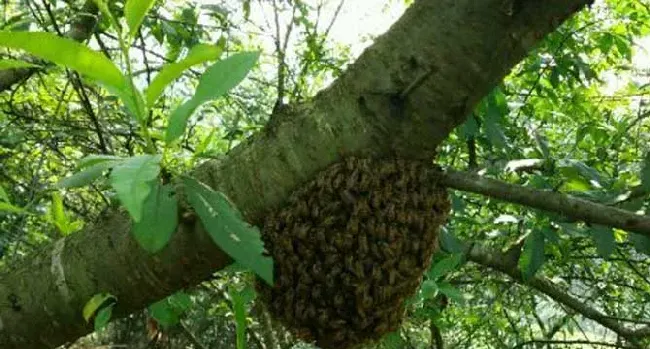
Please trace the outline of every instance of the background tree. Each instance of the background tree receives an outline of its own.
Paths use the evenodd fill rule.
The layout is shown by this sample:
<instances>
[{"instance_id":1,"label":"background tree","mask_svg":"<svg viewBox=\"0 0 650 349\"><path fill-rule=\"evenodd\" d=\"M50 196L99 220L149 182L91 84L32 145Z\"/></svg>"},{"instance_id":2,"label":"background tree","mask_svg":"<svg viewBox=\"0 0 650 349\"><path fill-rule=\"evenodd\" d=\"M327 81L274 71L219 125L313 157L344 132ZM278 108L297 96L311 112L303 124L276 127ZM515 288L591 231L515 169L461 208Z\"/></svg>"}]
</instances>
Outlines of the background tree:
<instances>
[{"instance_id":1,"label":"background tree","mask_svg":"<svg viewBox=\"0 0 650 349\"><path fill-rule=\"evenodd\" d=\"M512 19L494 24L492 41L456 43L459 48L433 47L436 40L424 39L411 52L465 52L462 56L432 58L447 75L434 75L419 86L421 73L398 78L415 83L410 110L416 115L431 106L440 115L420 129L400 123L372 120L391 127L393 145L363 138L360 118L345 109L350 100L335 94L341 90L354 97L367 86L394 88L378 74L392 76L403 57L389 55L392 35L374 46L349 73L316 98L315 93L340 75L352 56L327 36L344 2L280 1L269 2L155 3L133 41L130 62L137 87L149 85L164 64L180 60L198 43L212 43L223 49L225 57L241 51L263 48L264 55L245 81L223 98L212 101L193 115L178 145L162 160L171 173L186 173L207 159L223 159L219 166L209 161L195 173L208 184L227 193L251 222L259 222L264 207L277 205L295 186L341 155L379 153L396 146L400 154L428 158L430 149L437 148L437 162L447 168L464 169L477 175L449 171L444 179L446 186L461 189L452 193L453 214L441 238L442 248L411 304L402 328L375 346L424 348L531 347L644 347L650 335L648 260L650 242L643 224L626 224L629 212L644 214L648 203L647 73L632 62L643 51L639 44L650 28L650 9L642 1L603 1L573 17L543 39L495 89L494 85L541 35L552 29L582 1L536 5L526 1L486 2L482 6L460 1L458 6ZM2 102L0 146L2 195L1 246L3 250L0 313L0 343L10 343L18 325L8 322L16 280L36 280L42 264L50 273L49 243L69 234L78 256L97 255L95 259L81 260L64 254L66 265L89 266L124 279L98 282L103 285L120 284L116 312L118 316L202 280L230 260L191 226L181 226L157 261L145 253L123 256L122 263L102 260L141 248L126 237L114 238L118 248L109 249L98 237L126 235L130 227L128 216L112 213L116 197L106 182L64 192L52 190L55 183L74 172L77 161L89 154L131 156L147 152L149 138L160 148L171 111L194 92L203 67L193 66L149 111L147 136L117 99L73 72L7 49L3 58L27 60L42 67L1 70ZM290 347L297 341L272 322L251 289L251 275L233 269L117 322L78 343L171 347ZM2 4L4 30L46 31L85 42L122 66L126 66L115 30L93 3L27 1ZM259 150L268 138L271 145L298 148L330 139L319 152L324 160L297 164L273 177L279 163ZM45 329L33 347L43 347L88 331L90 325L80 324L57 336ZM150 270L156 278L171 274L173 280L152 293L153 286L127 281L139 272ZM41 309L57 300L55 291L44 288L31 291L27 308ZM340 141L310 128L307 119L347 126ZM509 34L523 35L524 47L510 47L498 40ZM474 38L449 17L445 19L456 37ZM266 191L246 187L257 171L263 178ZM124 3L114 2L109 10L119 21L124 15ZM480 64L495 56L494 64L463 71L475 57ZM421 11L444 8L441 0L434 5L414 4ZM381 96L370 102L370 108L388 109ZM556 195L568 194L600 204L595 206ZM461 14L479 29L485 24L465 13ZM64 310L54 310L78 318L81 308ZM459 107L450 102L469 90ZM545 191L526 196L521 187ZM453 12L445 9L428 21L443 17ZM349 148L337 155L333 151L339 144ZM530 13L540 13L538 21L528 21ZM437 86L449 86L452 92L439 92ZM314 110L302 111L298 103L309 105ZM190 256L180 268L180 256ZM48 292L55 295L50 299L39 298ZM243 141L253 135L252 147ZM456 60L459 71L447 63ZM242 184L227 181L240 177ZM218 256L207 262L202 256ZM379 150L364 150L375 144Z\"/></svg>"}]
</instances>

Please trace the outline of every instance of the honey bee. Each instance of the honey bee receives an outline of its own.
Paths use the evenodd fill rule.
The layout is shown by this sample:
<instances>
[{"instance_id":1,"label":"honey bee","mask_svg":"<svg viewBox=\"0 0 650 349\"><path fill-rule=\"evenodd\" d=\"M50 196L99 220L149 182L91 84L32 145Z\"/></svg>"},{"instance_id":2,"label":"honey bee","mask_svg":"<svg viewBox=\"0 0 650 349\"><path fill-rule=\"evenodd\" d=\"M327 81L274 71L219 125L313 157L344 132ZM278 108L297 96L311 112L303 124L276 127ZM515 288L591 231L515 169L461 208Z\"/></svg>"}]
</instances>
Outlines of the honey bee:
<instances>
[{"instance_id":1,"label":"honey bee","mask_svg":"<svg viewBox=\"0 0 650 349\"><path fill-rule=\"evenodd\" d=\"M416 253L420 251L420 241L416 239L415 239L411 241L410 244L411 251Z\"/></svg>"},{"instance_id":2,"label":"honey bee","mask_svg":"<svg viewBox=\"0 0 650 349\"><path fill-rule=\"evenodd\" d=\"M337 319L330 321L330 323L329 324L331 328L339 329L345 327L347 323L344 319Z\"/></svg>"},{"instance_id":3,"label":"honey bee","mask_svg":"<svg viewBox=\"0 0 650 349\"><path fill-rule=\"evenodd\" d=\"M392 203L388 203L384 212L388 221L395 221L396 219L396 209L395 204L391 202Z\"/></svg>"},{"instance_id":4,"label":"honey bee","mask_svg":"<svg viewBox=\"0 0 650 349\"><path fill-rule=\"evenodd\" d=\"M408 180L406 177L407 176L402 175L395 181L396 187L402 190L406 189L407 188Z\"/></svg>"},{"instance_id":5,"label":"honey bee","mask_svg":"<svg viewBox=\"0 0 650 349\"><path fill-rule=\"evenodd\" d=\"M401 224L408 224L408 214L406 209L401 209L396 212L396 221Z\"/></svg>"},{"instance_id":6,"label":"honey bee","mask_svg":"<svg viewBox=\"0 0 650 349\"><path fill-rule=\"evenodd\" d=\"M353 237L349 235L345 235L343 242L343 249L346 251L350 251L352 248L354 244Z\"/></svg>"},{"instance_id":7,"label":"honey bee","mask_svg":"<svg viewBox=\"0 0 650 349\"><path fill-rule=\"evenodd\" d=\"M376 265L374 265L371 272L371 278L374 280L378 281L382 280L382 273L380 267Z\"/></svg>"},{"instance_id":8,"label":"honey bee","mask_svg":"<svg viewBox=\"0 0 650 349\"><path fill-rule=\"evenodd\" d=\"M296 203L295 212L298 217L304 217L308 216L310 211L306 202L301 200Z\"/></svg>"},{"instance_id":9,"label":"honey bee","mask_svg":"<svg viewBox=\"0 0 650 349\"><path fill-rule=\"evenodd\" d=\"M421 195L417 192L413 192L410 196L411 203L413 207L419 207L421 203Z\"/></svg>"},{"instance_id":10,"label":"honey bee","mask_svg":"<svg viewBox=\"0 0 650 349\"><path fill-rule=\"evenodd\" d=\"M334 296L333 301L333 303L335 307L339 308L343 306L345 302L345 300L342 294L338 293Z\"/></svg>"},{"instance_id":11,"label":"honey bee","mask_svg":"<svg viewBox=\"0 0 650 349\"><path fill-rule=\"evenodd\" d=\"M389 271L388 276L388 281L389 285L394 285L396 282L398 274L396 270L391 268Z\"/></svg>"},{"instance_id":12,"label":"honey bee","mask_svg":"<svg viewBox=\"0 0 650 349\"><path fill-rule=\"evenodd\" d=\"M378 224L376 229L378 238L383 240L387 239L390 241L391 238L389 234L389 231L386 224L383 222L382 222Z\"/></svg>"},{"instance_id":13,"label":"honey bee","mask_svg":"<svg viewBox=\"0 0 650 349\"><path fill-rule=\"evenodd\" d=\"M358 237L358 255L362 257L366 255L369 251L368 241L366 235L364 234L359 234Z\"/></svg>"},{"instance_id":14,"label":"honey bee","mask_svg":"<svg viewBox=\"0 0 650 349\"><path fill-rule=\"evenodd\" d=\"M300 300L295 305L294 313L294 317L299 320L305 320L306 311L306 307L304 301Z\"/></svg>"},{"instance_id":15,"label":"honey bee","mask_svg":"<svg viewBox=\"0 0 650 349\"><path fill-rule=\"evenodd\" d=\"M293 309L293 304L289 304L291 305L286 306L282 309L277 309L280 311L277 313L282 313L284 318L290 323L294 321L294 315L295 313ZM280 304L278 303L277 303L278 305Z\"/></svg>"},{"instance_id":16,"label":"honey bee","mask_svg":"<svg viewBox=\"0 0 650 349\"><path fill-rule=\"evenodd\" d=\"M303 283L298 283L295 289L296 294L302 296L300 297L305 297L309 295L310 293L310 288L307 284Z\"/></svg>"},{"instance_id":17,"label":"honey bee","mask_svg":"<svg viewBox=\"0 0 650 349\"><path fill-rule=\"evenodd\" d=\"M329 320L330 320L328 315L327 312L321 312L319 316L318 314L317 321L318 325L323 328L327 326L329 324Z\"/></svg>"},{"instance_id":18,"label":"honey bee","mask_svg":"<svg viewBox=\"0 0 650 349\"><path fill-rule=\"evenodd\" d=\"M416 266L415 260L412 257L406 256L399 261L398 266L398 270L404 273L408 274L412 273Z\"/></svg>"},{"instance_id":19,"label":"honey bee","mask_svg":"<svg viewBox=\"0 0 650 349\"><path fill-rule=\"evenodd\" d=\"M387 234L386 232L387 240L391 243L395 241L399 240L402 235L398 227L394 225L392 225L387 228Z\"/></svg>"},{"instance_id":20,"label":"honey bee","mask_svg":"<svg viewBox=\"0 0 650 349\"><path fill-rule=\"evenodd\" d=\"M306 310L305 315L306 319L314 319L317 317L318 313L316 309L313 305L309 305Z\"/></svg>"},{"instance_id":21,"label":"honey bee","mask_svg":"<svg viewBox=\"0 0 650 349\"><path fill-rule=\"evenodd\" d=\"M312 206L311 207L311 218L316 219L318 218L320 213L320 209L319 206L315 205L314 205Z\"/></svg>"},{"instance_id":22,"label":"honey bee","mask_svg":"<svg viewBox=\"0 0 650 349\"><path fill-rule=\"evenodd\" d=\"M373 244L370 249L372 257L375 258L382 258L382 253L381 255L380 249L382 244L384 244L388 245L384 242L378 242L377 244Z\"/></svg>"},{"instance_id":23,"label":"honey bee","mask_svg":"<svg viewBox=\"0 0 650 349\"><path fill-rule=\"evenodd\" d=\"M315 300L319 300L322 298L323 294L322 289L320 286L316 285L312 290L311 295L314 301Z\"/></svg>"},{"instance_id":24,"label":"honey bee","mask_svg":"<svg viewBox=\"0 0 650 349\"><path fill-rule=\"evenodd\" d=\"M379 249L380 249L384 259L390 259L394 258L395 254L393 250L388 243L383 242L379 242L381 243L378 243ZM382 256L377 256L381 259Z\"/></svg>"},{"instance_id":25,"label":"honey bee","mask_svg":"<svg viewBox=\"0 0 650 349\"><path fill-rule=\"evenodd\" d=\"M341 281L344 286L349 286L347 287L354 285L354 282L350 274L346 273L342 273L340 277L341 277Z\"/></svg>"},{"instance_id":26,"label":"honey bee","mask_svg":"<svg viewBox=\"0 0 650 349\"><path fill-rule=\"evenodd\" d=\"M376 289L377 298L379 302L383 303L389 300L392 292L390 287L382 286L378 286Z\"/></svg>"},{"instance_id":27,"label":"honey bee","mask_svg":"<svg viewBox=\"0 0 650 349\"><path fill-rule=\"evenodd\" d=\"M320 245L321 243L321 247L323 247L323 245L327 244L326 234L324 229L320 228L319 228L315 230L315 234L316 240Z\"/></svg>"},{"instance_id":28,"label":"honey bee","mask_svg":"<svg viewBox=\"0 0 650 349\"><path fill-rule=\"evenodd\" d=\"M371 176L366 173L364 173L360 175L360 178L358 182L358 188L362 190L368 190L370 187L372 183L372 179Z\"/></svg>"},{"instance_id":29,"label":"honey bee","mask_svg":"<svg viewBox=\"0 0 650 349\"><path fill-rule=\"evenodd\" d=\"M339 255L337 254L329 254L325 256L324 265L327 268L334 268L338 266L339 259Z\"/></svg>"},{"instance_id":30,"label":"honey bee","mask_svg":"<svg viewBox=\"0 0 650 349\"><path fill-rule=\"evenodd\" d=\"M358 217L350 217L352 218L348 221L346 229L349 234L352 235L356 235L359 233L359 229L360 223Z\"/></svg>"},{"instance_id":31,"label":"honey bee","mask_svg":"<svg viewBox=\"0 0 650 349\"><path fill-rule=\"evenodd\" d=\"M352 173L350 175L347 180L346 186L349 190L349 188L354 188L356 187L359 180L360 174L360 173L359 169L354 169Z\"/></svg>"},{"instance_id":32,"label":"honey bee","mask_svg":"<svg viewBox=\"0 0 650 349\"><path fill-rule=\"evenodd\" d=\"M345 258L344 263L347 270L351 272L354 272L355 267L354 264L354 257L351 255L347 255Z\"/></svg>"},{"instance_id":33,"label":"honey bee","mask_svg":"<svg viewBox=\"0 0 650 349\"><path fill-rule=\"evenodd\" d=\"M373 332L380 335L388 332L388 324L385 322L380 322L373 330Z\"/></svg>"},{"instance_id":34,"label":"honey bee","mask_svg":"<svg viewBox=\"0 0 650 349\"><path fill-rule=\"evenodd\" d=\"M363 217L370 215L371 210L367 198L360 198L356 201L356 205L354 206L353 213L355 215Z\"/></svg>"},{"instance_id":35,"label":"honey bee","mask_svg":"<svg viewBox=\"0 0 650 349\"><path fill-rule=\"evenodd\" d=\"M320 262L318 262L313 264L311 270L312 268L312 275L322 275L322 267Z\"/></svg>"},{"instance_id":36,"label":"honey bee","mask_svg":"<svg viewBox=\"0 0 650 349\"><path fill-rule=\"evenodd\" d=\"M321 226L329 228L335 225L337 220L338 219L334 216L328 216L323 219L321 223Z\"/></svg>"},{"instance_id":37,"label":"honey bee","mask_svg":"<svg viewBox=\"0 0 650 349\"><path fill-rule=\"evenodd\" d=\"M370 198L370 201L372 208L376 210L381 208L382 202L383 201L380 195L377 194L379 193L374 192L373 193Z\"/></svg>"},{"instance_id":38,"label":"honey bee","mask_svg":"<svg viewBox=\"0 0 650 349\"><path fill-rule=\"evenodd\" d=\"M358 262L354 263L354 269L353 271L356 276L361 279L365 277L364 272L363 263L360 261L356 261Z\"/></svg>"},{"instance_id":39,"label":"honey bee","mask_svg":"<svg viewBox=\"0 0 650 349\"><path fill-rule=\"evenodd\" d=\"M336 265L334 267L333 265L327 274L327 277L328 281L332 281L341 274L342 271L340 266Z\"/></svg>"}]
</instances>

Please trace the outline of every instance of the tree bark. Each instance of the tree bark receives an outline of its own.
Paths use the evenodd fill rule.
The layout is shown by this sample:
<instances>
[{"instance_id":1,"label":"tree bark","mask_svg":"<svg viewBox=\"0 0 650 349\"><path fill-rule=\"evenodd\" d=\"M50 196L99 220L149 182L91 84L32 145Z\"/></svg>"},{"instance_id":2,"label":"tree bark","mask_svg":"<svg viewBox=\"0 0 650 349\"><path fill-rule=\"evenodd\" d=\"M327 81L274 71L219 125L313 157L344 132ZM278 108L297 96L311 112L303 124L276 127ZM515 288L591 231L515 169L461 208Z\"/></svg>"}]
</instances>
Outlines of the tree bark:
<instances>
[{"instance_id":1,"label":"tree bark","mask_svg":"<svg viewBox=\"0 0 650 349\"><path fill-rule=\"evenodd\" d=\"M577 219L590 223L604 225L618 228L650 237L650 217L621 209L589 201L557 192L537 190L507 183L472 173L448 170L441 174L441 184L447 187L480 194L508 202L520 204Z\"/></svg>"},{"instance_id":2,"label":"tree bark","mask_svg":"<svg viewBox=\"0 0 650 349\"><path fill-rule=\"evenodd\" d=\"M535 44L572 14L587 5L590 0L419 0L334 83L308 103L283 108L281 114L275 115L264 129L236 148L221 162L208 162L196 169L195 175L208 185L227 194L250 223L259 224L267 212L275 208L299 185L330 164L347 155L422 158L432 158L435 149L475 106ZM182 223L167 248L155 255L149 255L131 238L129 217L122 212L112 212L105 215L95 224L44 249L0 278L0 348L51 348L77 338L93 329L83 321L81 310L86 301L98 292L108 292L118 297L115 315L121 316L135 311L184 287L197 284L231 262L228 256L215 246L199 224ZM504 3L517 3L514 13L503 8Z\"/></svg>"}]
</instances>

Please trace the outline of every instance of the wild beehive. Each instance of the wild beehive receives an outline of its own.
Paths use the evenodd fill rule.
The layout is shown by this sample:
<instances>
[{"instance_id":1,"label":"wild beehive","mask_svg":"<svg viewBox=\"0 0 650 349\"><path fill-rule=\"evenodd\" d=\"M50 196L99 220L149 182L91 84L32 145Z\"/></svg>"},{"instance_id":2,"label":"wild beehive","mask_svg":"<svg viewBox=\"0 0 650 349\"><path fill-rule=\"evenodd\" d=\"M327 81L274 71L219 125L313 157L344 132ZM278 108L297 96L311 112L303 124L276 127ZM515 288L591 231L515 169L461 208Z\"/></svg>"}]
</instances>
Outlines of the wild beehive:
<instances>
[{"instance_id":1,"label":"wild beehive","mask_svg":"<svg viewBox=\"0 0 650 349\"><path fill-rule=\"evenodd\" d=\"M446 220L450 207L446 190L436 184L436 168L430 163L398 159L385 160L348 158L331 166L293 193L287 203L277 211L267 216L262 235L267 250L274 259L275 287L258 282L258 291L273 316L302 339L316 342L321 348L349 348L379 337L398 328L404 314L404 300L415 292L436 248L439 228Z\"/></svg>"}]
</instances>

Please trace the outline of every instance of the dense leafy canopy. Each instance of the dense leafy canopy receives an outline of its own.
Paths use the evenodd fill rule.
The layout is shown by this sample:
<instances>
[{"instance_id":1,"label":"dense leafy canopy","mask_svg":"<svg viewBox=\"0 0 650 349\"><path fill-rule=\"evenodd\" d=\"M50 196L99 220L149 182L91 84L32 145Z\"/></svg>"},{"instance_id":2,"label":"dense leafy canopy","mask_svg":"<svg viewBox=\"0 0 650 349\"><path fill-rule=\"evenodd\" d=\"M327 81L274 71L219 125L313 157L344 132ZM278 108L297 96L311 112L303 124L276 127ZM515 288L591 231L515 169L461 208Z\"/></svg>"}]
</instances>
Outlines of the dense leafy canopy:
<instances>
[{"instance_id":1,"label":"dense leafy canopy","mask_svg":"<svg viewBox=\"0 0 650 349\"><path fill-rule=\"evenodd\" d=\"M122 205L133 219L136 239L152 254L164 248L178 222L178 204L168 176L186 173L203 159L218 158L264 126L274 106L306 100L339 74L352 59L347 48L328 35L344 2L317 0L259 2L227 0L203 3L128 0L99 2L102 16L88 44L61 38L84 5L78 1L28 1L2 3L0 69L48 67L0 94L0 268L10 269L14 260L25 258L43 244L79 230L109 207ZM451 348L523 348L545 343L552 347L595 347L598 342L625 349L624 341L650 346L649 331L627 339L588 314L593 310L634 330L650 324L650 238L461 191L453 191L453 215L440 239L442 247L416 295L409 301L408 316L401 329L374 346L386 348L439 348L440 342ZM650 5L641 0L600 0L548 37L492 91L441 147L437 161L444 166L470 170L522 186L565 193L634 212L647 213L650 199L650 56L643 49L650 50ZM215 241L239 262L199 287L153 304L147 311L113 323L81 342L125 344L133 348L153 340L173 348L251 347L256 348L289 347L298 342L268 320L268 315L255 298L250 269L268 280L272 279L270 260L262 256L258 232L241 221L226 198L190 178L190 202L208 229ZM87 303L88 320L103 328L111 317L111 295L100 295ZM475 247L510 258L512 274L491 267L467 250ZM213 211L228 217L224 224ZM234 237L218 234L228 228ZM552 290L538 284L552 281ZM566 296L578 302L567 307ZM394 0L383 5L399 6Z\"/></svg>"}]
</instances>

